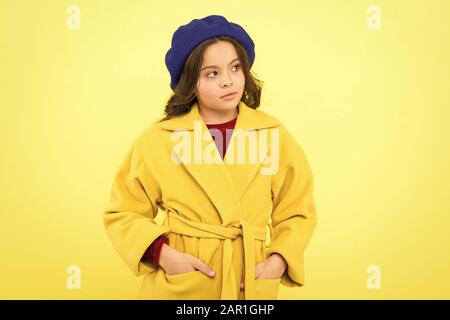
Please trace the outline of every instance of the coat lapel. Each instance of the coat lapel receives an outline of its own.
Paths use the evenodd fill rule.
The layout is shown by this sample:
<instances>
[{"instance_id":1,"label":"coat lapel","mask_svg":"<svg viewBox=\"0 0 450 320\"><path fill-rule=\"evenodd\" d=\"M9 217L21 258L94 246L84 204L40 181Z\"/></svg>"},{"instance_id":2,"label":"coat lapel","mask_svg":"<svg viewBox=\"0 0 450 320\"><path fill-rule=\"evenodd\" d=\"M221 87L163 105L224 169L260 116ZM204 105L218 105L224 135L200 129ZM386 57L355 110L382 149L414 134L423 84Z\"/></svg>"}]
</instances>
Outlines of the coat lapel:
<instances>
[{"instance_id":1,"label":"coat lapel","mask_svg":"<svg viewBox=\"0 0 450 320\"><path fill-rule=\"evenodd\" d=\"M222 220L222 225L226 226L244 218L240 203L240 200L256 175L258 174L266 153L260 154L256 161L249 162L249 151L247 140L245 140L245 161L238 161L237 155L238 139L239 132L249 134L253 130L255 135L259 129L274 127L280 124L277 120L264 113L251 108L241 101L238 106L239 114L223 161L220 155L214 141L198 110L198 103L194 104L188 113L162 122L162 128L171 131L187 131L193 143L190 151L194 152L195 138L199 142L199 136L194 137L194 132L201 130L202 136L201 141L196 145L201 145L203 150L210 150L218 161L211 164L181 161L180 162L201 187L215 206ZM179 151L174 151L174 156L179 159L183 158ZM171 140L172 150L176 150L175 145L180 142Z\"/></svg>"}]
</instances>

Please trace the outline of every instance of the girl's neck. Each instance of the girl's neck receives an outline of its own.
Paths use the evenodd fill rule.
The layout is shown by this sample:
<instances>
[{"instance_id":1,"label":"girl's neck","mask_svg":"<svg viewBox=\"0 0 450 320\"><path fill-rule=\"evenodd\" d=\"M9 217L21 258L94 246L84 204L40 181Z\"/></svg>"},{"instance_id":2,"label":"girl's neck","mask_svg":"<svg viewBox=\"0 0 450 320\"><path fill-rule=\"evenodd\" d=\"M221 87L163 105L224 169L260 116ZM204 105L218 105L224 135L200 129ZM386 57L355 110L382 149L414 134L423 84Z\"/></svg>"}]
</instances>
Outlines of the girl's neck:
<instances>
[{"instance_id":1,"label":"girl's neck","mask_svg":"<svg viewBox=\"0 0 450 320\"><path fill-rule=\"evenodd\" d=\"M206 124L213 124L224 123L233 120L238 114L238 107L237 107L232 110L225 110L221 111L213 110L214 111L208 110L203 109L205 108L201 108L200 107L199 112L205 123Z\"/></svg>"}]
</instances>

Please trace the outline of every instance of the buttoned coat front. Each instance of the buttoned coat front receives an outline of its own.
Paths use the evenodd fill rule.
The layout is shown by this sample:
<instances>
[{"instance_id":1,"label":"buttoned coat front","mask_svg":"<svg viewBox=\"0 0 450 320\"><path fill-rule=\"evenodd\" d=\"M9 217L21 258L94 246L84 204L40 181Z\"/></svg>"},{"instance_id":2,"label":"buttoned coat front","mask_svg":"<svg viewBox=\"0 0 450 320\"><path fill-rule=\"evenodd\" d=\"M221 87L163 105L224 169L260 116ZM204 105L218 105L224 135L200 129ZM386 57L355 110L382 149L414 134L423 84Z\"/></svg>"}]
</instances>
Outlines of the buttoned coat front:
<instances>
[{"instance_id":1,"label":"buttoned coat front","mask_svg":"<svg viewBox=\"0 0 450 320\"><path fill-rule=\"evenodd\" d=\"M197 103L184 115L151 124L141 132L132 144L114 176L110 200L103 213L104 226L113 246L135 276L143 276L139 299L277 299L280 284L291 287L304 285L304 253L317 223L313 192L313 176L303 149L279 120L263 111L251 108L241 101L238 105L238 116L224 159L221 158L213 138L201 117ZM202 260L217 273L211 278L199 271L167 275L163 269L141 259L148 246L161 234L168 234L171 247ZM280 279L255 279L255 266L276 252L287 261L287 269ZM156 223L154 219L159 209L164 216L164 223ZM245 289L240 289L241 280L245 283Z\"/></svg>"}]
</instances>

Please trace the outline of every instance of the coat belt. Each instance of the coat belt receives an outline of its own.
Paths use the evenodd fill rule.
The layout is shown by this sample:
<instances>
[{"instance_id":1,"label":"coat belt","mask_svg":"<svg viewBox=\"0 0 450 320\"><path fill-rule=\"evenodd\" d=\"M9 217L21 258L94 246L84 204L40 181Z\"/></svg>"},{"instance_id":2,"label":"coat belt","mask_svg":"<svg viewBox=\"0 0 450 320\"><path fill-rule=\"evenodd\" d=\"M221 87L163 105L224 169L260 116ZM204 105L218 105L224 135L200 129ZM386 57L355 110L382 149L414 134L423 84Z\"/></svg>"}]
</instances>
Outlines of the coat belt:
<instances>
[{"instance_id":1,"label":"coat belt","mask_svg":"<svg viewBox=\"0 0 450 320\"><path fill-rule=\"evenodd\" d=\"M237 299L236 294L237 290L236 283L236 276L232 265L233 249L232 240L240 236L243 238L244 256L244 268L245 300L255 300L255 247L254 240L264 241L266 238L266 228L258 226L252 225L247 221L243 220L226 227L198 222L187 219L169 210L166 210L166 217L164 223L171 232L188 236L207 238L224 239L222 262L223 267L221 297L222 300L230 300ZM269 228L272 236L273 229Z\"/></svg>"}]
</instances>

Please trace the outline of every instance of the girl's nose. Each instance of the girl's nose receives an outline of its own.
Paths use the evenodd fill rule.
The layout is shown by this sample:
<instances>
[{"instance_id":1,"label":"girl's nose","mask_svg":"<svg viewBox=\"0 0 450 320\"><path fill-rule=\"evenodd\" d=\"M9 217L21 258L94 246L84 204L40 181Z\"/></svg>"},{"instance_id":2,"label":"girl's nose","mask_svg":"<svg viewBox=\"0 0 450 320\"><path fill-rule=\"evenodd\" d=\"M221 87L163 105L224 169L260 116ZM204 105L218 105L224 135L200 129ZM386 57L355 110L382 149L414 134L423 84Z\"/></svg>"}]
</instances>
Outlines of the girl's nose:
<instances>
[{"instance_id":1,"label":"girl's nose","mask_svg":"<svg viewBox=\"0 0 450 320\"><path fill-rule=\"evenodd\" d=\"M230 76L226 75L225 75L222 82L222 87L228 87L232 85L233 84Z\"/></svg>"}]
</instances>

